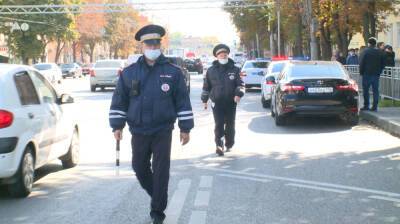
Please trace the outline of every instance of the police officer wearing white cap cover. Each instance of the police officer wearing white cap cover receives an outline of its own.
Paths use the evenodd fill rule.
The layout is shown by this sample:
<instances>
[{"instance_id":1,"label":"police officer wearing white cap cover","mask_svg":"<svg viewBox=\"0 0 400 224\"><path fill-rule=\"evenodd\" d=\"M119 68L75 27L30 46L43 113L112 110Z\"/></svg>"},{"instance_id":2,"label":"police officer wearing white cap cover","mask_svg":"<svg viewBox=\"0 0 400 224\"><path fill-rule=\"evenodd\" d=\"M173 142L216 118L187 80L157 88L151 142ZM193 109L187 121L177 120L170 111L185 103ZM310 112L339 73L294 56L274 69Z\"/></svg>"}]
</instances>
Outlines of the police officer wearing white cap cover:
<instances>
[{"instance_id":1,"label":"police officer wearing white cap cover","mask_svg":"<svg viewBox=\"0 0 400 224\"><path fill-rule=\"evenodd\" d=\"M167 206L172 132L176 118L179 122L181 143L185 146L189 141L189 133L194 125L192 108L184 77L180 68L170 63L161 52L161 39L165 34L164 28L156 25L148 25L139 30L134 38L141 42L144 56L140 57L137 62L132 64L124 69L119 79L117 87L113 95L109 115L109 121L114 133L114 137L118 140L122 139L122 131L126 123L128 123L132 138L132 166L141 185L151 198L151 210L150 215L154 224L161 224L165 218L164 212Z\"/></svg>"},{"instance_id":2,"label":"police officer wearing white cap cover","mask_svg":"<svg viewBox=\"0 0 400 224\"><path fill-rule=\"evenodd\" d=\"M203 90L201 98L204 104L204 108L208 109L208 101L210 98L215 122L215 127L214 131L215 135L216 153L220 156L224 156L224 146L229 153L235 142L235 125L236 109L237 103L239 103L244 94L244 84L240 76L240 69L234 65L234 61L228 57L230 50L228 46L224 44L220 44L214 47L213 54L218 59L214 61L212 65L207 71L203 86Z\"/></svg>"}]
</instances>

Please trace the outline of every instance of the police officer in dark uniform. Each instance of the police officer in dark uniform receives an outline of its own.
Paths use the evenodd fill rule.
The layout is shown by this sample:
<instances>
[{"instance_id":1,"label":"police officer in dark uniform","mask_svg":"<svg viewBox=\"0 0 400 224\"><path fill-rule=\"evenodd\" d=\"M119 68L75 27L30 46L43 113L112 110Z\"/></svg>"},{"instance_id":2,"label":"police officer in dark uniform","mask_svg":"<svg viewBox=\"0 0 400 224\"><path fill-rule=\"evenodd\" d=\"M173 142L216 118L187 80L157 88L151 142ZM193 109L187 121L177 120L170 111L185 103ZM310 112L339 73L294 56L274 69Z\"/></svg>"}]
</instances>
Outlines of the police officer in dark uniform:
<instances>
[{"instance_id":1,"label":"police officer in dark uniform","mask_svg":"<svg viewBox=\"0 0 400 224\"><path fill-rule=\"evenodd\" d=\"M167 206L171 148L172 131L177 118L180 131L181 144L185 145L189 140L189 132L194 126L192 109L190 100L183 75L180 68L168 62L167 58L161 53L161 39L165 34L164 28L157 25L149 25L140 29L136 34L135 39L141 42L144 56L140 57L137 62L132 64L124 69L120 77L115 91L113 95L109 115L110 124L117 140L122 139L122 130L127 122L132 136L132 166L141 185L151 198L151 210L150 215L154 224L161 224L165 218L164 212Z\"/></svg>"},{"instance_id":2,"label":"police officer in dark uniform","mask_svg":"<svg viewBox=\"0 0 400 224\"><path fill-rule=\"evenodd\" d=\"M234 145L235 133L235 125L236 109L237 103L239 103L244 94L244 85L240 75L240 69L234 65L234 61L228 57L230 50L228 46L223 44L219 44L214 48L213 53L217 60L214 61L212 65L207 71L203 86L203 92L201 98L204 104L204 108L207 109L208 105L208 100L211 99L212 106L215 123L215 133L216 153L220 156L224 156L224 138L226 150L228 153Z\"/></svg>"}]
</instances>

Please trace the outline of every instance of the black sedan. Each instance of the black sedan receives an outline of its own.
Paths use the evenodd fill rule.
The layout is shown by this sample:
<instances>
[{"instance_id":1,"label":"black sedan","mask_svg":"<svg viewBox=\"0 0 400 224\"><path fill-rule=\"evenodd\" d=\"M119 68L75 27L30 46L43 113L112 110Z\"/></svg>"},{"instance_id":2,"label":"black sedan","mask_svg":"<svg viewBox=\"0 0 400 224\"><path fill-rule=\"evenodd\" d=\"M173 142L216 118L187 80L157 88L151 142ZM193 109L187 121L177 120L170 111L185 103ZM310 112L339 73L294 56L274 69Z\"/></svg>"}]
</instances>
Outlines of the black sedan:
<instances>
[{"instance_id":1,"label":"black sedan","mask_svg":"<svg viewBox=\"0 0 400 224\"><path fill-rule=\"evenodd\" d=\"M338 62L318 61L290 61L279 75L276 81L276 86L274 87L271 105L271 113L275 120L276 125L280 126L286 124L288 119L293 116L340 116L344 121L350 125L354 125L358 124L359 118L359 98L358 87L355 81L350 78L346 70Z\"/></svg>"}]
</instances>

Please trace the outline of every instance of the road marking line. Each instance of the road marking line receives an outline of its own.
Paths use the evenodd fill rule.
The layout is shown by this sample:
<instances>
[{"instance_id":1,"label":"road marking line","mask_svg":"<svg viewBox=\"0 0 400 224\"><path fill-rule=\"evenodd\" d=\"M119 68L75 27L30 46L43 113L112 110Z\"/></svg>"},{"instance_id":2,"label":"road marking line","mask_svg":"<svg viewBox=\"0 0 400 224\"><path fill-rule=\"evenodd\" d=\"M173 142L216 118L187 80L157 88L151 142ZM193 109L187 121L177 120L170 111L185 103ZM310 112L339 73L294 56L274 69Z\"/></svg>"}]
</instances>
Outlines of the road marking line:
<instances>
[{"instance_id":1,"label":"road marking line","mask_svg":"<svg viewBox=\"0 0 400 224\"><path fill-rule=\"evenodd\" d=\"M400 203L400 199L387 197L377 196L370 196L367 198L382 200L394 202L396 202Z\"/></svg>"},{"instance_id":2,"label":"road marking line","mask_svg":"<svg viewBox=\"0 0 400 224\"><path fill-rule=\"evenodd\" d=\"M209 205L210 197L210 192L208 191L200 191L200 189L197 193L194 204L195 207L207 206Z\"/></svg>"},{"instance_id":3,"label":"road marking line","mask_svg":"<svg viewBox=\"0 0 400 224\"><path fill-rule=\"evenodd\" d=\"M343 194L347 194L351 192L348 191L344 191L330 188L326 188L314 186L298 184L286 184L286 186L298 187L303 188L313 189L318 190L331 192Z\"/></svg>"},{"instance_id":4,"label":"road marking line","mask_svg":"<svg viewBox=\"0 0 400 224\"><path fill-rule=\"evenodd\" d=\"M203 211L193 211L190 218L189 224L205 224L206 222L206 220L207 212Z\"/></svg>"},{"instance_id":5,"label":"road marking line","mask_svg":"<svg viewBox=\"0 0 400 224\"><path fill-rule=\"evenodd\" d=\"M229 173L238 175L253 176L251 177L265 178L284 181L294 182L306 184L317 185L321 186L337 188L347 190L363 192L375 194L383 195L391 197L400 197L400 193L387 192L383 191L364 188L358 187L347 186L338 184L332 184L323 182L311 181L303 180L299 179L282 177L276 176L268 175L253 173L246 173L238 171L227 170L223 169L215 168L200 166L196 166L196 168L201 169L212 171Z\"/></svg>"},{"instance_id":6,"label":"road marking line","mask_svg":"<svg viewBox=\"0 0 400 224\"><path fill-rule=\"evenodd\" d=\"M247 168L242 170L239 172L244 172L245 173L256 169L254 168Z\"/></svg>"},{"instance_id":7,"label":"road marking line","mask_svg":"<svg viewBox=\"0 0 400 224\"><path fill-rule=\"evenodd\" d=\"M201 176L200 185L199 183L199 188L211 188L212 186L213 181L213 177L211 176Z\"/></svg>"},{"instance_id":8,"label":"road marking line","mask_svg":"<svg viewBox=\"0 0 400 224\"><path fill-rule=\"evenodd\" d=\"M223 174L218 174L218 176L228 177L240 179L249 180L261 182L265 183L270 182L272 181L270 180L257 178L249 177L235 175Z\"/></svg>"},{"instance_id":9,"label":"road marking line","mask_svg":"<svg viewBox=\"0 0 400 224\"><path fill-rule=\"evenodd\" d=\"M165 222L169 224L177 224L184 205L184 203L188 194L190 188L191 182L191 180L187 179L182 179L178 184L178 188L174 193L166 211L166 218Z\"/></svg>"}]
</instances>

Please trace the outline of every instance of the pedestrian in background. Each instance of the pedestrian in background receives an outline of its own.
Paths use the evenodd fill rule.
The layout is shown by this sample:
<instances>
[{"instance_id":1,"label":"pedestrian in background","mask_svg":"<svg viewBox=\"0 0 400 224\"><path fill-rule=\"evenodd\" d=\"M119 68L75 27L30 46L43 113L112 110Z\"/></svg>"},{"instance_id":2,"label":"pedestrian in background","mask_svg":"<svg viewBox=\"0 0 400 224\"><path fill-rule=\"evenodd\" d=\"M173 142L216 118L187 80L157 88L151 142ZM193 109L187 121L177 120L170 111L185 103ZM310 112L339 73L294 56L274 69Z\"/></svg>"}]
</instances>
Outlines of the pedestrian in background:
<instances>
[{"instance_id":1,"label":"pedestrian in background","mask_svg":"<svg viewBox=\"0 0 400 224\"><path fill-rule=\"evenodd\" d=\"M341 63L343 65L347 64L346 63L346 59L343 55L343 53L338 50L336 50L334 55L333 55L331 59L333 60L331 61L337 61Z\"/></svg>"},{"instance_id":2,"label":"pedestrian in background","mask_svg":"<svg viewBox=\"0 0 400 224\"><path fill-rule=\"evenodd\" d=\"M349 54L346 60L346 65L358 65L359 63L358 56L356 54L354 49L350 49L349 52Z\"/></svg>"},{"instance_id":3,"label":"pedestrian in background","mask_svg":"<svg viewBox=\"0 0 400 224\"><path fill-rule=\"evenodd\" d=\"M393 50L392 46L388 45L386 45L385 48L386 64L384 64L388 67L395 67L395 52Z\"/></svg>"},{"instance_id":4,"label":"pedestrian in background","mask_svg":"<svg viewBox=\"0 0 400 224\"><path fill-rule=\"evenodd\" d=\"M377 48L382 51L386 50L385 49L385 43L383 42L378 42L377 44Z\"/></svg>"},{"instance_id":5,"label":"pedestrian in background","mask_svg":"<svg viewBox=\"0 0 400 224\"><path fill-rule=\"evenodd\" d=\"M213 49L213 54L217 59L207 71L203 86L203 91L201 97L205 109L208 109L208 100L211 99L211 103L215 124L214 134L215 134L216 153L220 156L224 156L224 146L226 147L226 151L229 152L235 143L235 128L236 108L244 94L244 85L240 75L240 68L236 67L233 60L228 57L230 50L228 46L223 44L219 44ZM225 140L225 146L224 143L224 138Z\"/></svg>"},{"instance_id":6,"label":"pedestrian in background","mask_svg":"<svg viewBox=\"0 0 400 224\"><path fill-rule=\"evenodd\" d=\"M165 34L165 28L155 25L147 25L139 30L135 35L135 39L141 42L144 55L139 58L136 63L131 64L123 70L112 98L109 120L117 141L122 140L122 130L127 122L132 136L132 165L140 184L151 198L151 210L150 214L153 224L161 224L165 218L164 212L167 206L172 133L177 118L179 122L181 144L185 145L189 140L189 133L194 125L192 108L184 77L180 68L170 63L161 52L161 39Z\"/></svg>"},{"instance_id":7,"label":"pedestrian in background","mask_svg":"<svg viewBox=\"0 0 400 224\"><path fill-rule=\"evenodd\" d=\"M376 48L376 38L368 38L368 47L361 53L360 58L359 67L361 77L362 75L362 80L364 103L364 107L360 110L366 110L377 111L378 104L379 98L379 82L380 76L385 66L385 57L382 51ZM370 104L370 99L369 90L372 85L373 93L373 100L372 109L369 108Z\"/></svg>"}]
</instances>

